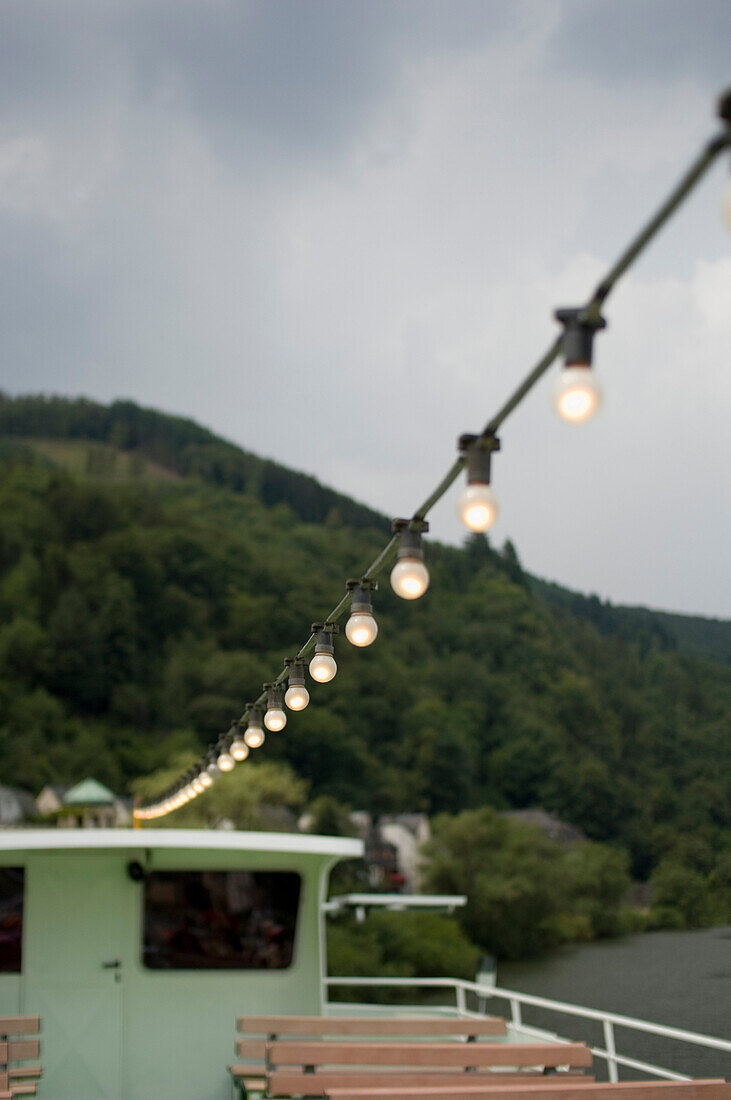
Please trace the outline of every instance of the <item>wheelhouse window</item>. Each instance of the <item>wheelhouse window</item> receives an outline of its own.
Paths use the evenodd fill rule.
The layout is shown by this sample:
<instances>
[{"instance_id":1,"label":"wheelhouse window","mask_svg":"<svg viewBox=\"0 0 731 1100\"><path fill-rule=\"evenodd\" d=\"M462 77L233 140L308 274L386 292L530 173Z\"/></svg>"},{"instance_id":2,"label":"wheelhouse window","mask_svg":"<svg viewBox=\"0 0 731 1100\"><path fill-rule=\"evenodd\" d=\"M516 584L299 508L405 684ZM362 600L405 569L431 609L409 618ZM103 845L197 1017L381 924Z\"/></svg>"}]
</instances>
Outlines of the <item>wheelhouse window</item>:
<instances>
[{"instance_id":1,"label":"wheelhouse window","mask_svg":"<svg viewBox=\"0 0 731 1100\"><path fill-rule=\"evenodd\" d=\"M143 964L152 969L282 969L291 966L301 886L300 875L294 872L242 871L150 872L145 878Z\"/></svg>"},{"instance_id":2,"label":"wheelhouse window","mask_svg":"<svg viewBox=\"0 0 731 1100\"><path fill-rule=\"evenodd\" d=\"M0 867L0 973L20 973L22 968L22 938L24 883L24 869L20 867Z\"/></svg>"}]
</instances>

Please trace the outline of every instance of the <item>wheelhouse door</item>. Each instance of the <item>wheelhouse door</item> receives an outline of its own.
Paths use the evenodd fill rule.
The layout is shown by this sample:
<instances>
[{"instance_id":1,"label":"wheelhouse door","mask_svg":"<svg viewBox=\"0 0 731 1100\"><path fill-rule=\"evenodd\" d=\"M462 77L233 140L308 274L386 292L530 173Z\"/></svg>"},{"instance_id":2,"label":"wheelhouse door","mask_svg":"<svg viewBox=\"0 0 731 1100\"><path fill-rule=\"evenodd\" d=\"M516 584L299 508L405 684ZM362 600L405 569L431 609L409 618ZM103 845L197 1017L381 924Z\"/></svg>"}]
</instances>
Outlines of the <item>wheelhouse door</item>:
<instances>
[{"instance_id":1,"label":"wheelhouse door","mask_svg":"<svg viewBox=\"0 0 731 1100\"><path fill-rule=\"evenodd\" d=\"M42 1023L41 1044L44 1094L57 1100L118 1100L121 1096L122 1004L124 969L121 956L124 907L125 866L121 855L60 851L38 854L28 859L26 870L26 922L24 944L23 1011L40 1014Z\"/></svg>"}]
</instances>

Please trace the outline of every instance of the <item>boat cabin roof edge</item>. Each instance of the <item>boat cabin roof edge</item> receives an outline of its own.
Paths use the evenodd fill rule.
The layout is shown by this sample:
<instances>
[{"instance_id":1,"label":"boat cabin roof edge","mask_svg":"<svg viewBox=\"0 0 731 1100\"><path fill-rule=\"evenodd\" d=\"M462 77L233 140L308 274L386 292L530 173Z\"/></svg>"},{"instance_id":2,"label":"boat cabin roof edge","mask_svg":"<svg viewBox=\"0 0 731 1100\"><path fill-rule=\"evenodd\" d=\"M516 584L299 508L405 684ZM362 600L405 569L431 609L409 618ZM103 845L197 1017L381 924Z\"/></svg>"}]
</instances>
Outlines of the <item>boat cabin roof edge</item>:
<instances>
[{"instance_id":1,"label":"boat cabin roof edge","mask_svg":"<svg viewBox=\"0 0 731 1100\"><path fill-rule=\"evenodd\" d=\"M358 839L315 835L226 830L184 829L28 829L0 832L0 853L45 850L101 850L118 849L131 850L158 849L214 851L241 851L303 854L329 856L342 859L362 857L364 843Z\"/></svg>"}]
</instances>

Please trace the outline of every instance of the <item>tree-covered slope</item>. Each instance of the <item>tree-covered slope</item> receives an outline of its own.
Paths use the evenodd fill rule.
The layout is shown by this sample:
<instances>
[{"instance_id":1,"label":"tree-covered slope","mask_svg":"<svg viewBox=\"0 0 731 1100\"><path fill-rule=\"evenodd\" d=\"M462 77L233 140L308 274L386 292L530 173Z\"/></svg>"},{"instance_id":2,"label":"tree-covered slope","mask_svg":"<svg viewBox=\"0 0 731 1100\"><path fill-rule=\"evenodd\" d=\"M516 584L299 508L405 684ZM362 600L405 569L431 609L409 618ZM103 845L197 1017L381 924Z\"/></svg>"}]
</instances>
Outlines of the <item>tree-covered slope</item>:
<instances>
[{"instance_id":1,"label":"tree-covered slope","mask_svg":"<svg viewBox=\"0 0 731 1100\"><path fill-rule=\"evenodd\" d=\"M0 392L0 437L28 438L36 440L82 440L111 445L116 450L133 454L156 467L185 477L196 477L210 484L253 495L266 504L288 503L299 518L309 522L324 522L330 517L353 526L388 526L385 517L343 495L321 485L313 478L256 456L221 438L191 420L143 408L130 401L118 401L106 406L81 398L75 399L38 395L10 397Z\"/></svg>"},{"instance_id":2,"label":"tree-covered slope","mask_svg":"<svg viewBox=\"0 0 731 1100\"><path fill-rule=\"evenodd\" d=\"M729 832L731 679L728 668L655 645L603 636L588 620L555 608L531 591L511 547L499 554L480 536L462 550L430 544L431 588L415 606L396 599L386 582L374 601L381 631L374 647L360 652L338 639L339 674L331 685L312 685L312 704L279 735L270 735L261 753L286 760L321 793L370 810L456 811L489 803L499 808L540 804L582 828L590 837L627 846L637 875L645 875L669 851L708 874L716 873ZM346 578L358 573L384 542L381 529L348 526L331 514L328 524L303 522L288 504L267 505L250 492L234 492L191 478L110 481L70 474L23 444L7 447L0 468L0 754L3 782L37 789L46 781L69 782L89 772L118 790L181 750L211 742L308 636L310 622L334 606Z\"/></svg>"},{"instance_id":3,"label":"tree-covered slope","mask_svg":"<svg viewBox=\"0 0 731 1100\"><path fill-rule=\"evenodd\" d=\"M530 577L531 588L553 604L591 622L601 632L610 636L657 645L664 649L677 649L700 656L731 663L731 621L613 604L609 601L601 601L596 595L588 596L574 592L561 586Z\"/></svg>"},{"instance_id":4,"label":"tree-covered slope","mask_svg":"<svg viewBox=\"0 0 731 1100\"><path fill-rule=\"evenodd\" d=\"M73 472L113 480L182 477L195 478L207 484L254 496L266 504L288 503L298 518L306 521L388 529L386 517L318 483L315 479L262 459L214 435L191 420L143 408L130 401L118 401L107 407L83 398L74 399L36 395L10 397L0 392L0 439L24 440L32 449ZM529 576L531 587L548 601L592 622L599 631L608 635L668 649L677 648L700 656L731 662L731 622L620 606L572 591Z\"/></svg>"}]
</instances>

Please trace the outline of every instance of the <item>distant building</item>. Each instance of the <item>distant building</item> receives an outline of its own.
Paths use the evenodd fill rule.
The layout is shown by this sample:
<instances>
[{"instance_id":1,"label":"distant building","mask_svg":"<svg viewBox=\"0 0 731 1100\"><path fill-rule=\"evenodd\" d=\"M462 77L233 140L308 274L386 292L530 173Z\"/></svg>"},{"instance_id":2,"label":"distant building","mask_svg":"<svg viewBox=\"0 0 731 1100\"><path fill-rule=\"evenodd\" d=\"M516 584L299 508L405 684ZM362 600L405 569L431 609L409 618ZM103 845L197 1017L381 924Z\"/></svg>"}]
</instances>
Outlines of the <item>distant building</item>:
<instances>
[{"instance_id":1,"label":"distant building","mask_svg":"<svg viewBox=\"0 0 731 1100\"><path fill-rule=\"evenodd\" d=\"M428 817L421 813L382 815L375 818L365 812L359 811L351 814L350 819L357 833L365 842L365 852L364 857L368 872L369 883L372 888L411 892L418 891L421 883L418 851L420 844L429 839L430 833Z\"/></svg>"},{"instance_id":2,"label":"distant building","mask_svg":"<svg viewBox=\"0 0 731 1100\"><path fill-rule=\"evenodd\" d=\"M98 828L110 828L124 826L129 823L129 811L122 800L105 786L93 778L88 778L67 789L56 786L46 785L34 801L38 811L42 816L55 817L58 827L69 828L85 827Z\"/></svg>"},{"instance_id":3,"label":"distant building","mask_svg":"<svg viewBox=\"0 0 731 1100\"><path fill-rule=\"evenodd\" d=\"M418 892L421 887L421 862L419 852L420 845L430 839L431 834L428 816L420 813L406 813L393 815L382 815L378 820L378 826L382 838L394 846L397 853L399 870L403 877L403 885L409 890Z\"/></svg>"},{"instance_id":4,"label":"distant building","mask_svg":"<svg viewBox=\"0 0 731 1100\"><path fill-rule=\"evenodd\" d=\"M32 795L28 792L23 790L0 785L0 827L10 827L22 824L25 820L36 816L36 805Z\"/></svg>"},{"instance_id":5,"label":"distant building","mask_svg":"<svg viewBox=\"0 0 731 1100\"><path fill-rule=\"evenodd\" d=\"M63 799L67 788L53 785L46 785L36 797L35 802L38 813L42 816L49 816L61 810L63 803Z\"/></svg>"}]
</instances>

